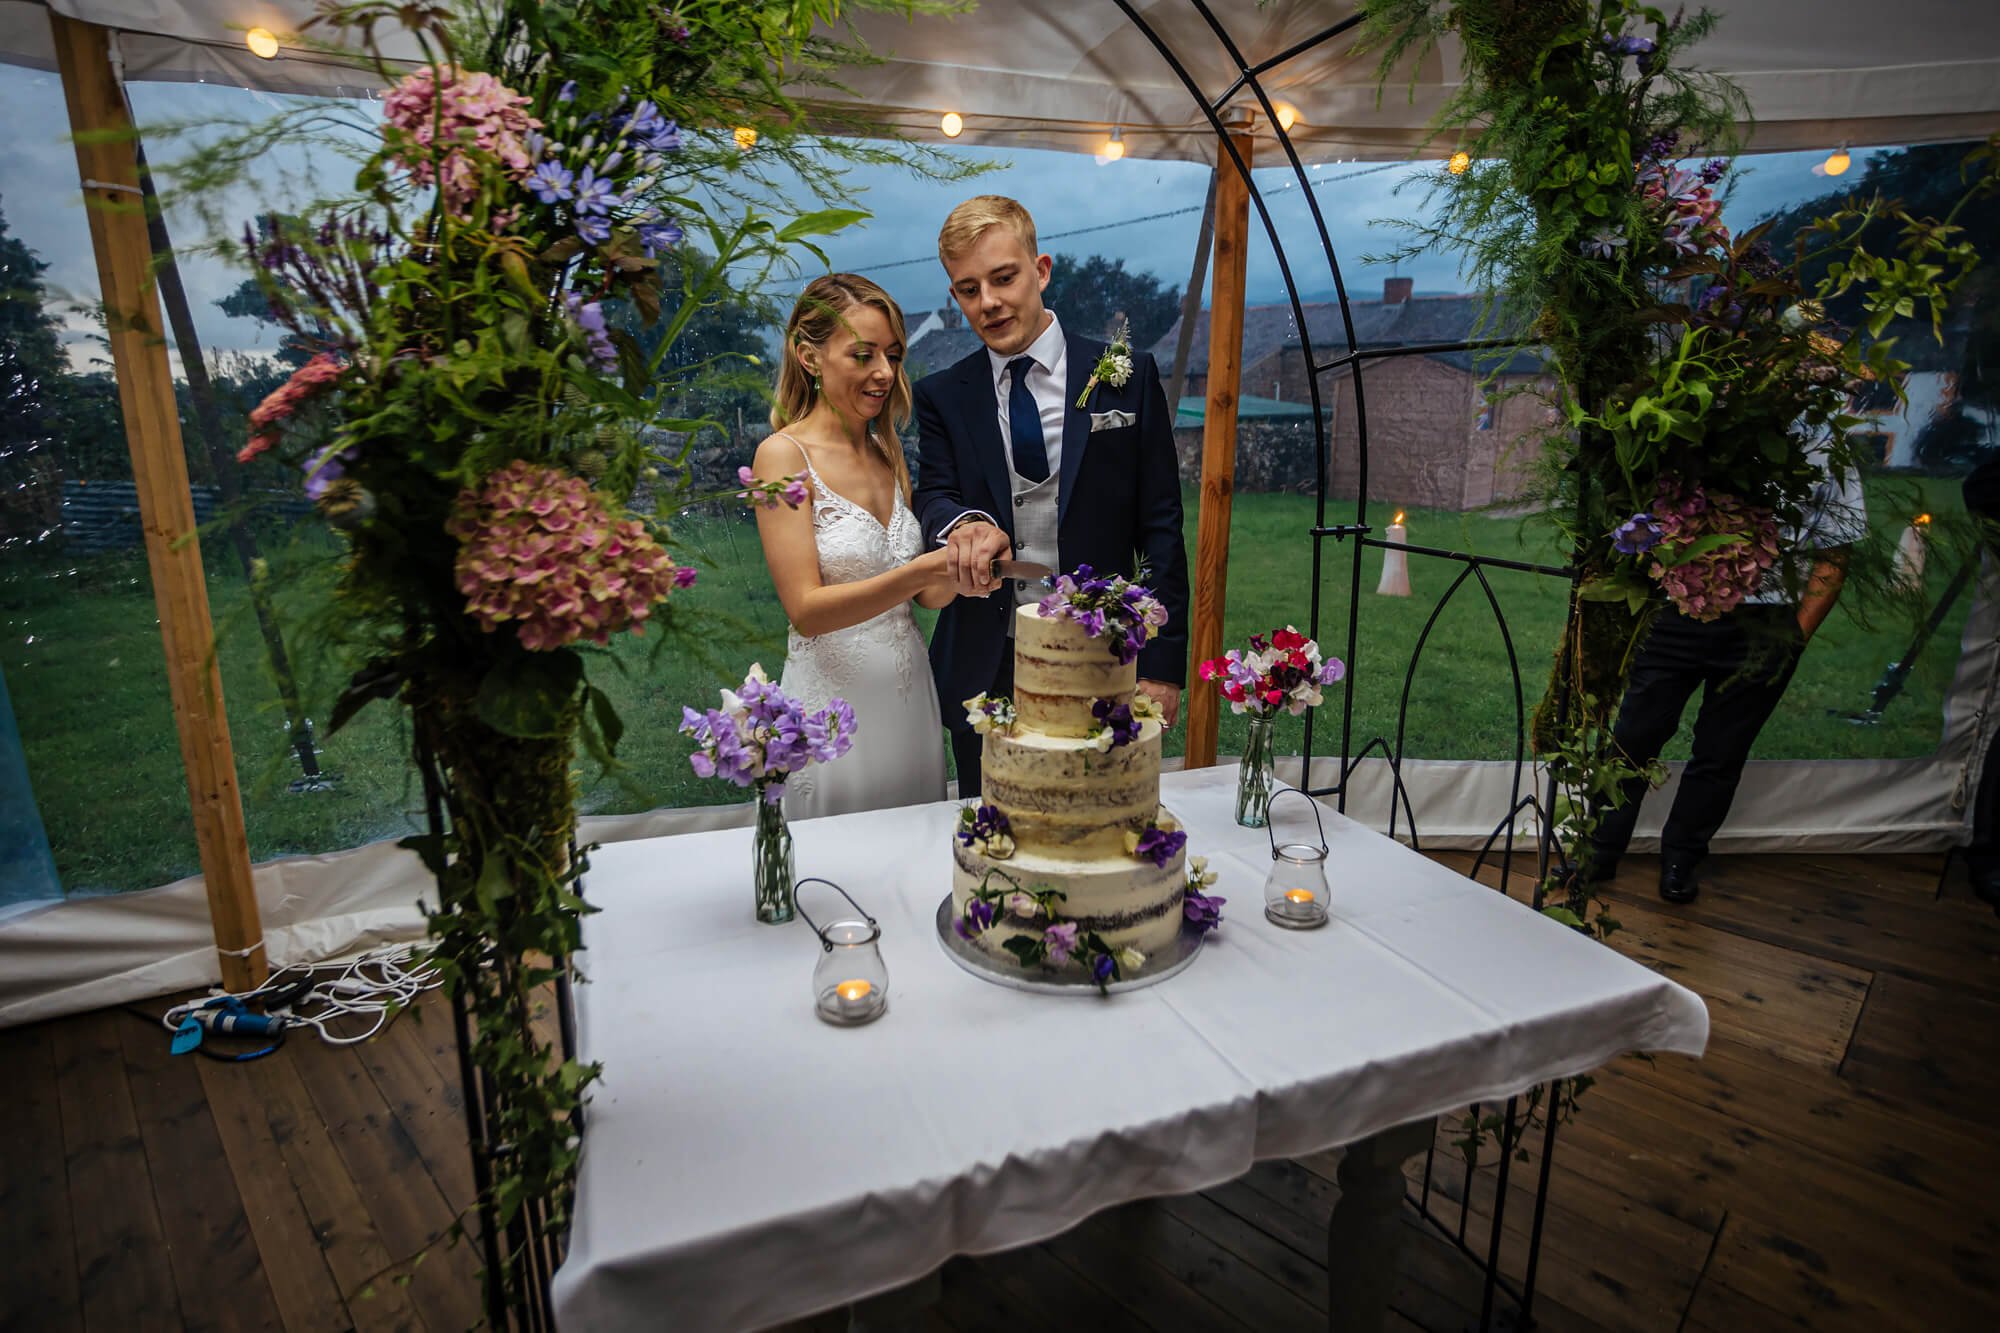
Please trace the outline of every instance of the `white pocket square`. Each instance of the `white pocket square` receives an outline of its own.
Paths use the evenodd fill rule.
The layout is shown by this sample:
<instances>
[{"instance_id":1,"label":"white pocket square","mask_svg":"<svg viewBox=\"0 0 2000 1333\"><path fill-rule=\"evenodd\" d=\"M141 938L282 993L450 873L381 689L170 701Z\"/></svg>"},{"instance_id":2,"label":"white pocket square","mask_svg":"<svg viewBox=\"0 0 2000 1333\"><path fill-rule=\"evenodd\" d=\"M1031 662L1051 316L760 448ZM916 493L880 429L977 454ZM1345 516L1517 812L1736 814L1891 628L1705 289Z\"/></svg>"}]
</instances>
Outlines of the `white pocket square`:
<instances>
[{"instance_id":1,"label":"white pocket square","mask_svg":"<svg viewBox=\"0 0 2000 1333\"><path fill-rule=\"evenodd\" d=\"M1116 410L1091 414L1090 423L1090 433L1131 426L1136 423L1136 415L1132 412Z\"/></svg>"}]
</instances>

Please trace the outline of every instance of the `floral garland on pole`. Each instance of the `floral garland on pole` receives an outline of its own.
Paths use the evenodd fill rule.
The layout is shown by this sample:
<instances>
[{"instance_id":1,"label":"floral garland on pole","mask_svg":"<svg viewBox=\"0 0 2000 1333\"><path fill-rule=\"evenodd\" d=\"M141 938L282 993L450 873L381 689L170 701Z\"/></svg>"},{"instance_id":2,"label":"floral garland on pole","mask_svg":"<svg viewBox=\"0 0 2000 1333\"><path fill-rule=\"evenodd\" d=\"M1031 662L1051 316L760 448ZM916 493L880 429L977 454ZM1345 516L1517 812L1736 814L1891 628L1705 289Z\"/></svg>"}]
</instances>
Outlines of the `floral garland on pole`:
<instances>
[{"instance_id":1,"label":"floral garland on pole","mask_svg":"<svg viewBox=\"0 0 2000 1333\"><path fill-rule=\"evenodd\" d=\"M490 1319L537 1304L535 1247L565 1229L579 1156L578 1115L598 1071L552 1051L529 1022L540 991L561 976L581 944L583 858L575 852L577 747L610 765L624 725L590 677L587 649L643 627L696 579L672 554L666 518L686 496L680 457L653 454L642 428L692 432L707 423L668 419L660 404L689 374L666 355L700 309L731 294L729 274L765 274L865 214L833 207L780 224L749 208L728 217L729 175L749 170L731 127L753 127L784 152L806 132L787 84L819 81L855 51L817 34L857 6L927 12L929 0L689 0L671 11L645 0L512 0L461 9L376 1L325 4L308 26L359 39L389 89L352 198L317 218L247 227L240 246L276 316L319 353L255 411L243 459L287 452L289 427L307 402L335 399L338 427L330 444L297 458L322 513L347 535L335 607L365 661L334 707L329 734L374 700L406 706L432 828L402 844L420 854L438 884L428 915L435 964L470 1017L469 1055L483 1077L487 1186ZM286 129L198 152L180 171L183 190L210 195ZM426 57L413 71L381 61L375 32L406 26ZM649 354L607 315L614 301L660 332ZM798 503L798 486L745 483L745 501ZM833 178L798 150L810 188ZM654 495L651 513L629 508L642 486Z\"/></svg>"},{"instance_id":2,"label":"floral garland on pole","mask_svg":"<svg viewBox=\"0 0 2000 1333\"><path fill-rule=\"evenodd\" d=\"M1889 199L1853 199L1803 233L1793 256L1774 255L1760 226L1737 236L1722 223L1719 199L1748 109L1740 89L1695 64L1692 52L1720 21L1709 11L1673 13L1631 0L1365 0L1363 22L1386 85L1452 34L1464 51L1460 82L1434 123L1457 152L1432 179L1431 212L1396 259L1438 249L1458 254L1468 280L1494 297L1489 329L1542 344L1557 382L1552 426L1542 434L1543 501L1573 553L1577 580L1551 678L1533 722L1533 744L1556 786L1547 913L1601 938L1617 925L1593 906L1584 866L1596 813L1636 771L1612 741L1611 723L1637 641L1662 604L1702 620L1724 615L1771 576L1800 581L1780 558L1779 528L1800 518L1816 483L1865 460L1849 396L1872 383L1895 385L1903 368L1881 335L1896 316L1922 315L1937 333L1954 290L1977 260L1952 219L1913 218ZM1865 329L1840 329L1826 319L1824 301L1853 289L1863 293ZM1900 255L1872 254L1861 233L1879 218L1898 224ZM1991 148L1977 157L1973 192L1995 186ZM1566 1114L1587 1079L1558 1085L1556 1114ZM1832 253L1840 260L1809 286L1808 263ZM1468 1127L1469 1152L1498 1122Z\"/></svg>"}]
</instances>

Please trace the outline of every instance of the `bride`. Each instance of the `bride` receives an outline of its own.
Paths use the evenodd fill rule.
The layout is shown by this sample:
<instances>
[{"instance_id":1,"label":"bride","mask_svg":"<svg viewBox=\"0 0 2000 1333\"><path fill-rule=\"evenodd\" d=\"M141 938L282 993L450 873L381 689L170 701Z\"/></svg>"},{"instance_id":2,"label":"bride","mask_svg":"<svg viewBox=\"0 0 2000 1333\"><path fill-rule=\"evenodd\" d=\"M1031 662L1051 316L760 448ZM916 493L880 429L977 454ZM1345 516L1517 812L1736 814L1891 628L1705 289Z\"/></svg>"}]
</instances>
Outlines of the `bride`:
<instances>
[{"instance_id":1,"label":"bride","mask_svg":"<svg viewBox=\"0 0 2000 1333\"><path fill-rule=\"evenodd\" d=\"M781 686L812 709L838 696L852 704L856 719L854 748L835 762L810 767L788 780L785 801L788 818L801 818L941 800L945 795L945 760L939 711L911 601L931 609L947 605L956 590L941 547L924 553L920 523L909 507L910 479L897 433L912 413L912 391L903 369L905 330L901 309L879 285L855 274L832 274L809 283L787 323L769 436L757 448L752 471L760 482L801 476L810 490L809 506L758 510L759 533L769 571L791 626Z\"/></svg>"}]
</instances>

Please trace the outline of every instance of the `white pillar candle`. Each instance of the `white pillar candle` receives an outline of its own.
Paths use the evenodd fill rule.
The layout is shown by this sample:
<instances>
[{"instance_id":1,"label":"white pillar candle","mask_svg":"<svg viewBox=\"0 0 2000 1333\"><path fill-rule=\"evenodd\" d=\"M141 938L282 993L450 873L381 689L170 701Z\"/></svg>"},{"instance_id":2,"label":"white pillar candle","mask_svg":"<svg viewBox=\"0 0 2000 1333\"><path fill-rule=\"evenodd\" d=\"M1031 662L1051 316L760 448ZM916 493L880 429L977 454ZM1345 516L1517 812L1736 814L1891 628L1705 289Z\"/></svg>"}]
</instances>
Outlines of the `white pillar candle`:
<instances>
[{"instance_id":1,"label":"white pillar candle","mask_svg":"<svg viewBox=\"0 0 2000 1333\"><path fill-rule=\"evenodd\" d=\"M1928 514L1919 514L1906 528L1899 542L1894 563L1894 578L1899 585L1907 589L1919 589L1923 583L1927 549L1926 534L1930 519Z\"/></svg>"},{"instance_id":2,"label":"white pillar candle","mask_svg":"<svg viewBox=\"0 0 2000 1333\"><path fill-rule=\"evenodd\" d=\"M1380 580L1376 592L1380 595L1408 597L1412 595L1406 552L1398 549L1386 549ZM1402 511L1398 511L1386 531L1386 540L1391 543L1406 543L1408 539Z\"/></svg>"}]
</instances>

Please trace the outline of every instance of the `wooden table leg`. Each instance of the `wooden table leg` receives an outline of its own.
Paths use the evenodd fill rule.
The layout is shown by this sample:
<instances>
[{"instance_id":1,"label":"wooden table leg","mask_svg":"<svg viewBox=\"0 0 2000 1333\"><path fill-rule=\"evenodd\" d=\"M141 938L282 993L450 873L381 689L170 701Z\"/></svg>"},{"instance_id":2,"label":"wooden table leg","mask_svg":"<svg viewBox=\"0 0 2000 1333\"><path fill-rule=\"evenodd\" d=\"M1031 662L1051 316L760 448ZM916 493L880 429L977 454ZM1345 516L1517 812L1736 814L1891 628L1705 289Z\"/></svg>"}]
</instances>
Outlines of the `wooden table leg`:
<instances>
[{"instance_id":1,"label":"wooden table leg","mask_svg":"<svg viewBox=\"0 0 2000 1333\"><path fill-rule=\"evenodd\" d=\"M848 1333L892 1333L917 1326L923 1311L938 1304L942 1297L941 1267L909 1284L853 1303L848 1308Z\"/></svg>"},{"instance_id":2,"label":"wooden table leg","mask_svg":"<svg viewBox=\"0 0 2000 1333\"><path fill-rule=\"evenodd\" d=\"M1329 1287L1328 1325L1332 1333L1376 1333L1385 1326L1389 1300L1399 1273L1398 1259L1404 1226L1400 1211L1406 1190L1402 1164L1431 1144L1436 1130L1434 1119L1388 1129L1348 1146L1336 1173L1340 1192L1328 1224L1327 1270Z\"/></svg>"}]
</instances>

